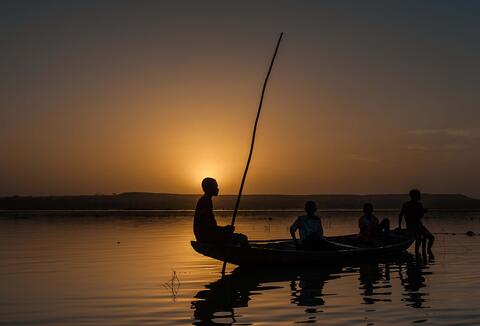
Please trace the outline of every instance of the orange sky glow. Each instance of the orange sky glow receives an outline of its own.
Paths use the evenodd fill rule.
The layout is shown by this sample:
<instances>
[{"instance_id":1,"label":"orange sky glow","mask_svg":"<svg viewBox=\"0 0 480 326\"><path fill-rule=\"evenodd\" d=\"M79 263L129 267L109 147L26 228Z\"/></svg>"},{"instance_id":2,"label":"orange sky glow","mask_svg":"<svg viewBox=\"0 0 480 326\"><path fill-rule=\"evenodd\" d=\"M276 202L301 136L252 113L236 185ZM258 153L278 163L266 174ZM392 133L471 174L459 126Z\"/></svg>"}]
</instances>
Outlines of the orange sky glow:
<instances>
[{"instance_id":1,"label":"orange sky glow","mask_svg":"<svg viewBox=\"0 0 480 326\"><path fill-rule=\"evenodd\" d=\"M279 1L274 16L270 11L272 3L264 2L254 11L245 4L207 3L203 5L147 3L131 8L123 3L113 7L100 4L56 4L48 7L8 4L2 11L4 36L1 40L0 76L0 195L31 195L115 193L130 191L181 193L200 193L199 183L204 176L217 177L222 193L236 193L247 157L261 87L279 32L285 32L266 95L253 158L245 189L246 193L304 194L313 193L404 193L414 186L431 193L461 193L479 197L480 130L478 86L480 79L478 31L480 24L474 13L480 8L437 6L427 10L419 3L387 8L380 5L352 5L284 2Z\"/></svg>"}]
</instances>

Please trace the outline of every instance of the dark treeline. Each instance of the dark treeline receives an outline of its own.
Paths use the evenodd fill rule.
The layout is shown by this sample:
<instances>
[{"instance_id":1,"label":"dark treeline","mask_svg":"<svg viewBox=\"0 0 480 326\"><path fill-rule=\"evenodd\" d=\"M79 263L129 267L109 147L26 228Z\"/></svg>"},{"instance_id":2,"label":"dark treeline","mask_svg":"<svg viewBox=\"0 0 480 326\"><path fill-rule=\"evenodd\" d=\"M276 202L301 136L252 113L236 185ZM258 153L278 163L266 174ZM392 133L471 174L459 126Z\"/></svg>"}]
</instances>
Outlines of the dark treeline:
<instances>
[{"instance_id":1,"label":"dark treeline","mask_svg":"<svg viewBox=\"0 0 480 326\"><path fill-rule=\"evenodd\" d=\"M158 209L165 210L173 209L177 210L188 209L193 209L200 195L185 195L150 193L121 193L123 194L80 196L46 196L42 197L20 196L13 196L0 198L0 210L98 210L113 209L136 210L154 210ZM269 210L302 209L306 200L316 200L319 209L360 209L365 202L372 202L376 209L399 209L404 201L408 201L408 195L398 195L393 194L389 195L244 195L241 202L240 209L247 210ZM457 194L423 194L422 199L424 206L433 209L480 209L480 200ZM215 198L215 209L234 209L236 195L223 195Z\"/></svg>"}]
</instances>

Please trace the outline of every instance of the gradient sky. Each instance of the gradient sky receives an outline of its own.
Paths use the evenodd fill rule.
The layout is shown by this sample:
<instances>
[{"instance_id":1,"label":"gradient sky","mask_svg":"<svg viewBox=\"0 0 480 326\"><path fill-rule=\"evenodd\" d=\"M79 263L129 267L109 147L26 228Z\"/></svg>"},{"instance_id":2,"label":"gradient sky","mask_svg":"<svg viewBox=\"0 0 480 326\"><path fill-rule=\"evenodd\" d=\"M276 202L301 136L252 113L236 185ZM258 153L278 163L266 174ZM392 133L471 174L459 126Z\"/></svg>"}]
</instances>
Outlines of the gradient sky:
<instances>
[{"instance_id":1,"label":"gradient sky","mask_svg":"<svg viewBox=\"0 0 480 326\"><path fill-rule=\"evenodd\" d=\"M431 1L217 1L1 1L0 11L0 195L88 194L139 191L182 193L200 193L199 183L205 175L217 177L222 193L236 193L248 152L251 131L262 83L279 33L285 33L266 95L253 158L245 189L246 193L306 194L311 193L403 193L413 186L432 193L461 193L480 197L480 59L480 1Z\"/></svg>"}]
</instances>

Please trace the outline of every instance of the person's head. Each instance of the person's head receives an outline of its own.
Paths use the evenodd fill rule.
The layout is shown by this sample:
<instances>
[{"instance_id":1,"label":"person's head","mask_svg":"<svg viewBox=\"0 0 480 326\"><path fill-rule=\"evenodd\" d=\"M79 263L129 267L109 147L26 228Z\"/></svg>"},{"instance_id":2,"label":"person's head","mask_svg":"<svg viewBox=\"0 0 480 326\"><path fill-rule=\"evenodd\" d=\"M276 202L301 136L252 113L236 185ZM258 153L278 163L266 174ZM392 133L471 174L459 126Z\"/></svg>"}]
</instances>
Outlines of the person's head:
<instances>
[{"instance_id":1,"label":"person's head","mask_svg":"<svg viewBox=\"0 0 480 326\"><path fill-rule=\"evenodd\" d=\"M369 215L371 215L373 212L373 205L370 203L365 203L363 206L363 210L364 214Z\"/></svg>"},{"instance_id":2,"label":"person's head","mask_svg":"<svg viewBox=\"0 0 480 326\"><path fill-rule=\"evenodd\" d=\"M314 215L317 209L316 204L315 202L310 200L305 203L305 212L309 215Z\"/></svg>"},{"instance_id":3,"label":"person's head","mask_svg":"<svg viewBox=\"0 0 480 326\"><path fill-rule=\"evenodd\" d=\"M219 191L217 181L213 178L209 177L205 177L207 178L204 178L201 185L202 185L202 188L206 195L211 196L217 196Z\"/></svg>"},{"instance_id":4,"label":"person's head","mask_svg":"<svg viewBox=\"0 0 480 326\"><path fill-rule=\"evenodd\" d=\"M419 190L417 189L412 189L411 191L410 189L409 195L412 201L419 201L421 197L421 194Z\"/></svg>"}]
</instances>

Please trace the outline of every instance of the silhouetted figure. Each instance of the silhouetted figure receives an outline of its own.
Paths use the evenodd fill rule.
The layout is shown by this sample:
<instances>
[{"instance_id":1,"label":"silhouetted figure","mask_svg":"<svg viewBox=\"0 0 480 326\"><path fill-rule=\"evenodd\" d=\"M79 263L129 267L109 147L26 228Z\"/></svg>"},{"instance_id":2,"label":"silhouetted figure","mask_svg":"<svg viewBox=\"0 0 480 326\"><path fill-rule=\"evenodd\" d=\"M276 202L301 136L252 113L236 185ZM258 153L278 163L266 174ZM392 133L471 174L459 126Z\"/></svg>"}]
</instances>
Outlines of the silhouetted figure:
<instances>
[{"instance_id":1,"label":"silhouetted figure","mask_svg":"<svg viewBox=\"0 0 480 326\"><path fill-rule=\"evenodd\" d=\"M426 252L427 242L428 240L428 253L433 256L433 253L431 249L434 241L434 237L429 230L425 227L421 221L424 215L428 210L424 208L420 201L421 195L420 191L416 189L412 189L409 193L411 200L403 204L399 217L399 228L401 228L401 224L403 216L405 216L406 226L407 230L413 234L416 238L415 247L415 251L418 255L421 242L422 244L422 250L424 254Z\"/></svg>"},{"instance_id":2,"label":"silhouetted figure","mask_svg":"<svg viewBox=\"0 0 480 326\"><path fill-rule=\"evenodd\" d=\"M377 217L373 213L373 205L370 203L365 203L363 207L363 215L359 219L358 223L360 231L359 235L362 240L366 242L370 242L374 243L380 240L386 240L388 236L390 229L390 223L389 219L385 218L380 222Z\"/></svg>"},{"instance_id":3,"label":"silhouetted figure","mask_svg":"<svg viewBox=\"0 0 480 326\"><path fill-rule=\"evenodd\" d=\"M205 178L202 182L202 188L205 194L198 200L195 211L193 227L196 240L200 242L217 243L248 246L248 239L244 234L233 233L234 229L231 225L223 226L218 226L214 216L212 197L217 196L219 192L218 185L215 179L211 178Z\"/></svg>"},{"instance_id":4,"label":"silhouetted figure","mask_svg":"<svg viewBox=\"0 0 480 326\"><path fill-rule=\"evenodd\" d=\"M305 204L305 211L308 215L299 216L290 227L290 232L295 244L298 249L311 250L334 250L338 248L335 244L328 242L323 236L323 229L320 217L315 215L317 208L314 201L307 201ZM299 231L301 243L298 242L295 234L298 229Z\"/></svg>"}]
</instances>

